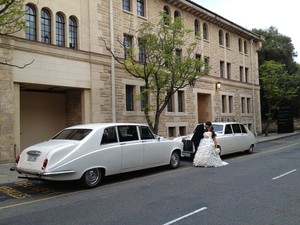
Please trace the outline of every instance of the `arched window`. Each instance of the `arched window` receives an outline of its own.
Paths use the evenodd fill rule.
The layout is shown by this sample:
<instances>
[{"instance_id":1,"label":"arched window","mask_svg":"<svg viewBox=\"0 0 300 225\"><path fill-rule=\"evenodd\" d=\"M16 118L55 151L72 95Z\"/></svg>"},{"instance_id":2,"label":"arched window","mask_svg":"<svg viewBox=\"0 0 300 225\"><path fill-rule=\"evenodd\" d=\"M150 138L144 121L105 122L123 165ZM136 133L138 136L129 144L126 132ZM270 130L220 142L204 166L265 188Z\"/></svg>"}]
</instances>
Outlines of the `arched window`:
<instances>
[{"instance_id":1,"label":"arched window","mask_svg":"<svg viewBox=\"0 0 300 225\"><path fill-rule=\"evenodd\" d=\"M74 17L70 17L69 20L69 47L72 48L77 49L78 47L77 39L78 33L78 28L76 20Z\"/></svg>"},{"instance_id":2,"label":"arched window","mask_svg":"<svg viewBox=\"0 0 300 225\"><path fill-rule=\"evenodd\" d=\"M230 36L228 32L227 32L225 36L226 46L228 49L230 46Z\"/></svg>"},{"instance_id":3,"label":"arched window","mask_svg":"<svg viewBox=\"0 0 300 225\"><path fill-rule=\"evenodd\" d=\"M25 37L26 39L35 41L37 40L36 27L36 11L34 7L32 5L28 4L27 4L25 8L25 18L26 22L25 33Z\"/></svg>"},{"instance_id":4,"label":"arched window","mask_svg":"<svg viewBox=\"0 0 300 225\"><path fill-rule=\"evenodd\" d=\"M50 44L51 42L51 17L49 11L46 9L42 9L41 14L41 42L48 43Z\"/></svg>"},{"instance_id":5,"label":"arched window","mask_svg":"<svg viewBox=\"0 0 300 225\"><path fill-rule=\"evenodd\" d=\"M195 36L199 36L200 32L200 27L199 23L200 25L199 20L196 19L194 22L194 32Z\"/></svg>"},{"instance_id":6,"label":"arched window","mask_svg":"<svg viewBox=\"0 0 300 225\"><path fill-rule=\"evenodd\" d=\"M145 14L145 9L144 0L137 0L137 15L139 16L143 16L144 18Z\"/></svg>"},{"instance_id":7,"label":"arched window","mask_svg":"<svg viewBox=\"0 0 300 225\"><path fill-rule=\"evenodd\" d=\"M248 54L247 41L245 39L244 44L244 53L247 54Z\"/></svg>"},{"instance_id":8,"label":"arched window","mask_svg":"<svg viewBox=\"0 0 300 225\"><path fill-rule=\"evenodd\" d=\"M208 38L208 27L206 23L203 23L203 38L207 40L208 40L209 36Z\"/></svg>"},{"instance_id":9,"label":"arched window","mask_svg":"<svg viewBox=\"0 0 300 225\"><path fill-rule=\"evenodd\" d=\"M59 46L65 46L65 23L63 15L61 13L57 13L56 16L56 44Z\"/></svg>"},{"instance_id":10,"label":"arched window","mask_svg":"<svg viewBox=\"0 0 300 225\"><path fill-rule=\"evenodd\" d=\"M174 17L175 21L177 17L178 19L181 15L180 12L176 10L174 13Z\"/></svg>"},{"instance_id":11,"label":"arched window","mask_svg":"<svg viewBox=\"0 0 300 225\"><path fill-rule=\"evenodd\" d=\"M219 30L219 45L223 46L223 31L221 30Z\"/></svg>"},{"instance_id":12,"label":"arched window","mask_svg":"<svg viewBox=\"0 0 300 225\"><path fill-rule=\"evenodd\" d=\"M170 24L170 11L168 7L166 6L164 6L163 9L164 23L165 25L169 26Z\"/></svg>"},{"instance_id":13,"label":"arched window","mask_svg":"<svg viewBox=\"0 0 300 225\"><path fill-rule=\"evenodd\" d=\"M239 52L242 52L243 48L242 44L243 46L242 41L242 40L240 37L238 41Z\"/></svg>"}]
</instances>

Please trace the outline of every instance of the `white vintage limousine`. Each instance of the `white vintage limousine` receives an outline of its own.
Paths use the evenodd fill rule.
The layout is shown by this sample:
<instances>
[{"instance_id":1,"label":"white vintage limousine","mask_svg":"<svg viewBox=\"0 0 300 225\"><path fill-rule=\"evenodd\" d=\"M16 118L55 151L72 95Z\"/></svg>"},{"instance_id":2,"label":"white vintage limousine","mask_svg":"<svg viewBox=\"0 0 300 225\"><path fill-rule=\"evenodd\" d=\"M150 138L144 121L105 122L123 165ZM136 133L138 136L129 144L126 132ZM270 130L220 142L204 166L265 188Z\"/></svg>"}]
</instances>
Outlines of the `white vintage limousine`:
<instances>
[{"instance_id":1,"label":"white vintage limousine","mask_svg":"<svg viewBox=\"0 0 300 225\"><path fill-rule=\"evenodd\" d=\"M15 165L10 169L16 171L21 174L20 178L50 180L80 180L83 185L87 187L94 187L98 185L105 176L126 172L138 170L165 165L169 165L172 168L177 168L180 164L180 157L183 147L183 143L179 141L170 140L153 134L147 125L142 124L124 123L99 123L97 124L87 124L72 126L61 131L49 140L26 148L16 160Z\"/></svg>"},{"instance_id":2,"label":"white vintage limousine","mask_svg":"<svg viewBox=\"0 0 300 225\"><path fill-rule=\"evenodd\" d=\"M212 125L216 134L217 144L220 149L220 155L224 155L233 153L241 151L245 151L251 154L252 153L257 142L255 137L253 133L243 124L238 122L213 122ZM173 140L181 140L184 144L184 148L181 156L192 157L196 154L196 150L191 140L193 135L192 133L188 135L178 137Z\"/></svg>"}]
</instances>

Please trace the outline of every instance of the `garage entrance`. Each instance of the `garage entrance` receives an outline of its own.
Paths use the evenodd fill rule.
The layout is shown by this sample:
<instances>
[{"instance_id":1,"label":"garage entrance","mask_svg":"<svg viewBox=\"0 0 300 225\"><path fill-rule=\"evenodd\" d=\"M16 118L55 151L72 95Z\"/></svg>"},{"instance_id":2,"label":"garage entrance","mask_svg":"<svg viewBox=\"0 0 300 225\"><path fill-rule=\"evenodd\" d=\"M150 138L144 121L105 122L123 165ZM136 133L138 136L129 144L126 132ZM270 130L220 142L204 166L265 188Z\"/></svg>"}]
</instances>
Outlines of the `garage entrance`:
<instances>
[{"instance_id":1,"label":"garage entrance","mask_svg":"<svg viewBox=\"0 0 300 225\"><path fill-rule=\"evenodd\" d=\"M49 139L59 131L66 127L74 124L78 124L82 122L81 103L81 89L63 90L61 89L53 91L45 91L45 88L39 87L33 90L24 89L24 86L21 85L20 98L20 151L29 146Z\"/></svg>"}]
</instances>

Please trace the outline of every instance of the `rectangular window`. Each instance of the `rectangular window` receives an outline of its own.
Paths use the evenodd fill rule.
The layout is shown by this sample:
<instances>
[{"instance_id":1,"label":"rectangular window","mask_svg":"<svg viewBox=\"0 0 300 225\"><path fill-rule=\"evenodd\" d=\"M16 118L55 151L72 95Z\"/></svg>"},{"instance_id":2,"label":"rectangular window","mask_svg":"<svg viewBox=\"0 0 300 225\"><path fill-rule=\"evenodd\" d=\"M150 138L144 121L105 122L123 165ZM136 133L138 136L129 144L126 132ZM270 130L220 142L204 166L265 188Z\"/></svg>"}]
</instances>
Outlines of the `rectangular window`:
<instances>
[{"instance_id":1,"label":"rectangular window","mask_svg":"<svg viewBox=\"0 0 300 225\"><path fill-rule=\"evenodd\" d=\"M133 125L127 125L123 126L118 126L118 133L120 142L124 142L131 141L139 140L137 129L137 127Z\"/></svg>"},{"instance_id":2,"label":"rectangular window","mask_svg":"<svg viewBox=\"0 0 300 225\"><path fill-rule=\"evenodd\" d=\"M168 130L168 136L171 137L175 137L175 127L169 127Z\"/></svg>"},{"instance_id":3,"label":"rectangular window","mask_svg":"<svg viewBox=\"0 0 300 225\"><path fill-rule=\"evenodd\" d=\"M173 98L171 97L168 102L167 107L167 111L169 112L173 112L174 110Z\"/></svg>"},{"instance_id":4,"label":"rectangular window","mask_svg":"<svg viewBox=\"0 0 300 225\"><path fill-rule=\"evenodd\" d=\"M223 78L224 78L224 61L220 61L220 77Z\"/></svg>"},{"instance_id":5,"label":"rectangular window","mask_svg":"<svg viewBox=\"0 0 300 225\"><path fill-rule=\"evenodd\" d=\"M123 10L130 11L131 11L131 0L123 0Z\"/></svg>"},{"instance_id":6,"label":"rectangular window","mask_svg":"<svg viewBox=\"0 0 300 225\"><path fill-rule=\"evenodd\" d=\"M108 127L110 128L106 128L103 133L103 138L102 136L101 144L105 144L116 143L118 142L117 138L116 131L115 127Z\"/></svg>"},{"instance_id":7,"label":"rectangular window","mask_svg":"<svg viewBox=\"0 0 300 225\"><path fill-rule=\"evenodd\" d=\"M245 82L248 83L249 81L249 68L245 68Z\"/></svg>"},{"instance_id":8,"label":"rectangular window","mask_svg":"<svg viewBox=\"0 0 300 225\"><path fill-rule=\"evenodd\" d=\"M209 60L210 62L209 57L205 57L204 60L205 65L205 69L209 69ZM207 73L206 75L208 75Z\"/></svg>"},{"instance_id":9,"label":"rectangular window","mask_svg":"<svg viewBox=\"0 0 300 225\"><path fill-rule=\"evenodd\" d=\"M241 108L242 114L245 113L245 97L242 97L241 100Z\"/></svg>"},{"instance_id":10,"label":"rectangular window","mask_svg":"<svg viewBox=\"0 0 300 225\"><path fill-rule=\"evenodd\" d=\"M247 98L247 113L251 113L251 99L249 98Z\"/></svg>"},{"instance_id":11,"label":"rectangular window","mask_svg":"<svg viewBox=\"0 0 300 225\"><path fill-rule=\"evenodd\" d=\"M178 112L184 112L184 91L178 91Z\"/></svg>"},{"instance_id":12,"label":"rectangular window","mask_svg":"<svg viewBox=\"0 0 300 225\"><path fill-rule=\"evenodd\" d=\"M243 67L241 66L239 67L240 77L240 81L243 82L244 81L243 76Z\"/></svg>"},{"instance_id":13,"label":"rectangular window","mask_svg":"<svg viewBox=\"0 0 300 225\"><path fill-rule=\"evenodd\" d=\"M130 85L126 85L126 111L134 111L134 86Z\"/></svg>"},{"instance_id":14,"label":"rectangular window","mask_svg":"<svg viewBox=\"0 0 300 225\"><path fill-rule=\"evenodd\" d=\"M179 135L181 136L186 135L186 127L180 126L179 129Z\"/></svg>"},{"instance_id":15,"label":"rectangular window","mask_svg":"<svg viewBox=\"0 0 300 225\"><path fill-rule=\"evenodd\" d=\"M144 17L145 15L145 11L144 0L137 0L137 15L140 16Z\"/></svg>"},{"instance_id":16,"label":"rectangular window","mask_svg":"<svg viewBox=\"0 0 300 225\"><path fill-rule=\"evenodd\" d=\"M142 140L151 139L155 139L155 138L151 131L150 131L149 127L145 126L140 126L139 129L140 135Z\"/></svg>"},{"instance_id":17,"label":"rectangular window","mask_svg":"<svg viewBox=\"0 0 300 225\"><path fill-rule=\"evenodd\" d=\"M233 113L233 96L228 96L228 98L229 102L228 100L229 106L229 113Z\"/></svg>"},{"instance_id":18,"label":"rectangular window","mask_svg":"<svg viewBox=\"0 0 300 225\"><path fill-rule=\"evenodd\" d=\"M226 69L227 71L227 79L231 79L231 63L227 63Z\"/></svg>"},{"instance_id":19,"label":"rectangular window","mask_svg":"<svg viewBox=\"0 0 300 225\"><path fill-rule=\"evenodd\" d=\"M178 63L181 62L182 52L182 50L181 49L177 49L175 50L176 56L176 61L174 62Z\"/></svg>"},{"instance_id":20,"label":"rectangular window","mask_svg":"<svg viewBox=\"0 0 300 225\"><path fill-rule=\"evenodd\" d=\"M139 62L144 63L145 63L146 60L145 55L145 50L142 44L141 39L139 39L138 42L139 56Z\"/></svg>"},{"instance_id":21,"label":"rectangular window","mask_svg":"<svg viewBox=\"0 0 300 225\"><path fill-rule=\"evenodd\" d=\"M195 58L197 59L195 60L201 61L201 55L200 54L196 54ZM201 67L199 66L197 66L196 69L196 71L200 72L201 71Z\"/></svg>"},{"instance_id":22,"label":"rectangular window","mask_svg":"<svg viewBox=\"0 0 300 225\"><path fill-rule=\"evenodd\" d=\"M238 124L232 124L233 132L236 133L242 133L241 130L240 125Z\"/></svg>"},{"instance_id":23,"label":"rectangular window","mask_svg":"<svg viewBox=\"0 0 300 225\"><path fill-rule=\"evenodd\" d=\"M222 113L226 113L226 104L227 106L226 101L226 95L222 95Z\"/></svg>"},{"instance_id":24,"label":"rectangular window","mask_svg":"<svg viewBox=\"0 0 300 225\"><path fill-rule=\"evenodd\" d=\"M123 47L124 45L124 58L126 59L131 56L132 49L132 45L133 37L127 34L124 34Z\"/></svg>"}]
</instances>

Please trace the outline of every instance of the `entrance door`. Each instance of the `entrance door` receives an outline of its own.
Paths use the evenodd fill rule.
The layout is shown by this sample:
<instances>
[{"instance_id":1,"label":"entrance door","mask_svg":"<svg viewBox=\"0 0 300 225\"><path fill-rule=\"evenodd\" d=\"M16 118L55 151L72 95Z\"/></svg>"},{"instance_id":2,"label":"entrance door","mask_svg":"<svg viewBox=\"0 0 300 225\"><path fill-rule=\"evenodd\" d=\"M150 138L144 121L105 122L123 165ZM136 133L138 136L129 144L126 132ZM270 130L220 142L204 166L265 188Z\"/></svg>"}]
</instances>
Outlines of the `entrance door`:
<instances>
[{"instance_id":1,"label":"entrance door","mask_svg":"<svg viewBox=\"0 0 300 225\"><path fill-rule=\"evenodd\" d=\"M209 94L202 93L198 93L197 97L198 111L198 123L202 123L208 121L210 121L212 118L212 110L211 95Z\"/></svg>"}]
</instances>

